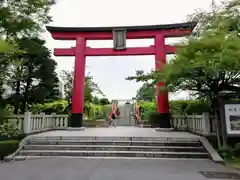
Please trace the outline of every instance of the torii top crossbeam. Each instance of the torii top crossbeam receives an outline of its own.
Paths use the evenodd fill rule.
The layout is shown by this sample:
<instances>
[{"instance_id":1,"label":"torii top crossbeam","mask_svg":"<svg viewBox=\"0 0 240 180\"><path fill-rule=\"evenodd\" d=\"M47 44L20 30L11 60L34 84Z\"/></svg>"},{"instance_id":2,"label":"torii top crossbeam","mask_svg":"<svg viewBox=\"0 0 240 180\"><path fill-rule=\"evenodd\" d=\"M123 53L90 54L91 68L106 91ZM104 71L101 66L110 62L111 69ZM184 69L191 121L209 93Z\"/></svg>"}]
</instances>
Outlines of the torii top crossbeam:
<instances>
[{"instance_id":1,"label":"torii top crossbeam","mask_svg":"<svg viewBox=\"0 0 240 180\"><path fill-rule=\"evenodd\" d=\"M195 22L188 22L186 23L180 23L172 24L158 25L136 26L129 26L107 27L58 27L46 26L47 30L51 33L53 38L57 40L74 40L78 37L83 37L87 39L88 40L106 40L113 39L112 29L125 29L126 31L126 38L129 39L133 39L154 38L157 34L161 33L166 37L180 37L185 36L190 34L195 27L197 23Z\"/></svg>"},{"instance_id":2,"label":"torii top crossbeam","mask_svg":"<svg viewBox=\"0 0 240 180\"><path fill-rule=\"evenodd\" d=\"M180 37L189 35L192 31L196 24L195 22L188 22L186 23L171 24L161 25L137 26L130 26L108 27L58 27L46 26L47 30L52 34L53 39L60 40L75 40L79 37L82 37L87 40L110 40L114 39L113 30L118 29L125 30L125 39L135 39L154 38L158 35L165 37ZM85 52L85 56L110 56L133 55L155 55L155 49L154 45L149 47L138 47L136 48L132 47L126 48L124 52L122 51L115 51L111 48L94 48L86 47ZM54 56L75 56L75 46L70 48L54 48ZM176 50L176 46L164 45L164 50L166 54L173 54Z\"/></svg>"}]
</instances>

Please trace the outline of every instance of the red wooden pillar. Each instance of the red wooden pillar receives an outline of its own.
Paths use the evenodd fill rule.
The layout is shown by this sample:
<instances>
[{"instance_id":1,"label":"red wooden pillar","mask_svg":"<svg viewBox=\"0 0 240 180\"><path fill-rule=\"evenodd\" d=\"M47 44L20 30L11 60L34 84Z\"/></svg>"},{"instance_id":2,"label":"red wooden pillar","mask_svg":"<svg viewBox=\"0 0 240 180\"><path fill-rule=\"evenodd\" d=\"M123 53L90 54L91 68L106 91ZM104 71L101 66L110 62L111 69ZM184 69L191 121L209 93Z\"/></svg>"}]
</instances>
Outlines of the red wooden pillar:
<instances>
[{"instance_id":1,"label":"red wooden pillar","mask_svg":"<svg viewBox=\"0 0 240 180\"><path fill-rule=\"evenodd\" d=\"M159 126L163 128L170 128L169 108L168 99L168 92L161 92L160 89L164 84L163 82L159 82L156 86L157 102L157 110L159 114ZM162 35L157 35L155 38L155 67L157 70L161 70L162 69L164 64L166 64L166 60L165 43L165 37Z\"/></svg>"},{"instance_id":2,"label":"red wooden pillar","mask_svg":"<svg viewBox=\"0 0 240 180\"><path fill-rule=\"evenodd\" d=\"M72 99L72 116L70 124L71 127L82 127L83 122L83 118L84 98L84 93L85 73L85 68L86 58L85 54L86 44L86 39L82 37L78 37L76 41L75 63L74 72L73 92Z\"/></svg>"}]
</instances>

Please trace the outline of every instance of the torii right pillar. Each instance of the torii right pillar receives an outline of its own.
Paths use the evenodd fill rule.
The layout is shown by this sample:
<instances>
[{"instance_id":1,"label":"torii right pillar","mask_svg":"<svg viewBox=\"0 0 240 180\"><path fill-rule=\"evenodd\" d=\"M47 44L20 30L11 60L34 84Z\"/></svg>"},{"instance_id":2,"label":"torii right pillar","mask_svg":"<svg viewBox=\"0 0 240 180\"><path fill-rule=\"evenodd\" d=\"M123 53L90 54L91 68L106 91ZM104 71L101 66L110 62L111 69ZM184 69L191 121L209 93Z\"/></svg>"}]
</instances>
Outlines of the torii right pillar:
<instances>
[{"instance_id":1,"label":"torii right pillar","mask_svg":"<svg viewBox=\"0 0 240 180\"><path fill-rule=\"evenodd\" d=\"M170 123L169 106L168 98L168 94L167 90L166 92L161 91L161 87L165 86L163 82L158 82L157 86L156 84L157 103L158 121L157 126L160 126L160 128L169 128L171 127ZM155 66L156 70L162 70L163 67L166 62L165 42L165 38L164 35L158 34L160 35L155 36Z\"/></svg>"}]
</instances>

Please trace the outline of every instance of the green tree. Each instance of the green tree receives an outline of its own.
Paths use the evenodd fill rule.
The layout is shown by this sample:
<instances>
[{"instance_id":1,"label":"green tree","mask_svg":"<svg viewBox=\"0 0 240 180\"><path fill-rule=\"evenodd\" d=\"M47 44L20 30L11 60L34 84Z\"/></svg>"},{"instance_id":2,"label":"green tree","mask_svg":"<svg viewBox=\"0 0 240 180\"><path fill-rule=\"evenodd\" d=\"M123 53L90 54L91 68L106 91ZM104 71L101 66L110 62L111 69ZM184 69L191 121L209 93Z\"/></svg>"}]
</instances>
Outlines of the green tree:
<instances>
[{"instance_id":1,"label":"green tree","mask_svg":"<svg viewBox=\"0 0 240 180\"><path fill-rule=\"evenodd\" d=\"M33 103L40 103L50 98L54 99L52 93L58 81L57 75L55 71L56 66L56 62L51 58L51 52L45 46L45 41L37 38L23 38L16 41L20 50L21 50L25 53L15 54L12 58L11 65L8 69L9 73L7 81L9 86L12 88L12 94L10 99L12 104L13 104L15 108L14 112L18 113L20 109L22 114L27 107Z\"/></svg>"},{"instance_id":2,"label":"green tree","mask_svg":"<svg viewBox=\"0 0 240 180\"><path fill-rule=\"evenodd\" d=\"M137 89L137 94L136 96L138 100L151 101L154 99L155 99L156 93L156 89L155 89L153 84L148 83L144 83L139 89L138 91Z\"/></svg>"},{"instance_id":3,"label":"green tree","mask_svg":"<svg viewBox=\"0 0 240 180\"><path fill-rule=\"evenodd\" d=\"M64 70L60 73L62 74L60 75L63 81L64 85L64 91L65 97L69 104L71 103L72 96L73 82L73 73L72 71L68 71Z\"/></svg>"},{"instance_id":4,"label":"green tree","mask_svg":"<svg viewBox=\"0 0 240 180\"><path fill-rule=\"evenodd\" d=\"M0 54L8 53L13 51L14 50L14 46L13 46L5 41L6 40L0 39Z\"/></svg>"},{"instance_id":5,"label":"green tree","mask_svg":"<svg viewBox=\"0 0 240 180\"><path fill-rule=\"evenodd\" d=\"M215 109L217 106L217 100L221 92L231 92L240 93L240 88L239 84L240 80L240 30L239 26L240 12L240 1L234 0L214 8L212 12L199 12L191 18L199 21L195 36L191 36L176 53L176 55L169 64L165 64L163 71L154 71L145 75L143 71L138 71L136 77L128 77L129 80L134 79L138 81L146 81L151 80L155 83L159 81L165 82L167 88L171 91L176 92L180 90L187 90L195 92L208 99L213 110L218 114Z\"/></svg>"},{"instance_id":6,"label":"green tree","mask_svg":"<svg viewBox=\"0 0 240 180\"><path fill-rule=\"evenodd\" d=\"M111 103L110 102L107 98L101 98L100 100L100 104L102 105L106 105Z\"/></svg>"},{"instance_id":7,"label":"green tree","mask_svg":"<svg viewBox=\"0 0 240 180\"><path fill-rule=\"evenodd\" d=\"M128 77L129 80L134 79L138 81L145 81L152 80L152 82L164 81L170 91L176 92L180 90L188 90L196 92L209 100L214 107L219 93L228 91L235 92L239 91L239 80L240 75L239 71L240 65L240 50L239 26L238 21L240 17L239 7L240 1L231 1L223 7L215 7L214 12L209 13L203 12L195 15L192 19L204 18L199 21L200 27L197 32L197 36L191 36L183 47L179 48L175 56L170 63L165 65L163 71L154 71L145 75L143 71L138 71L136 77Z\"/></svg>"},{"instance_id":8,"label":"green tree","mask_svg":"<svg viewBox=\"0 0 240 180\"><path fill-rule=\"evenodd\" d=\"M60 87L59 89L60 84L59 80L57 76L55 76L55 78L52 83L53 83L51 87L51 89L45 99L47 101L53 102L51 101L53 101L62 99L62 95L60 91Z\"/></svg>"},{"instance_id":9,"label":"green tree","mask_svg":"<svg viewBox=\"0 0 240 180\"><path fill-rule=\"evenodd\" d=\"M10 64L9 60L16 51L18 49L14 45L14 40L20 37L32 35L37 35L42 28L44 24L51 21L50 17L47 15L50 9L50 6L54 4L54 1L40 0L1 0L0 3L0 63L0 116L4 114L3 107L6 103L3 98L3 94L5 90L4 85L8 84L6 80L9 75L7 69L13 64Z\"/></svg>"},{"instance_id":10,"label":"green tree","mask_svg":"<svg viewBox=\"0 0 240 180\"><path fill-rule=\"evenodd\" d=\"M55 4L55 0L1 0L0 3L0 18L1 16L0 25L0 34L5 35L7 39L10 39L18 37L27 36L25 37L34 36L38 36L39 34L43 29L44 25L50 22L52 18L48 15L50 10L51 6Z\"/></svg>"},{"instance_id":11,"label":"green tree","mask_svg":"<svg viewBox=\"0 0 240 180\"><path fill-rule=\"evenodd\" d=\"M6 54L10 54L11 53L15 50L14 46L8 43L2 39L0 39L0 57L1 55L0 60L0 106L4 105L3 104L3 94L5 91L5 87L4 89L3 85L6 84L6 80L8 72L6 70L8 67L8 62L6 58L7 58Z\"/></svg>"},{"instance_id":12,"label":"green tree","mask_svg":"<svg viewBox=\"0 0 240 180\"><path fill-rule=\"evenodd\" d=\"M94 104L99 105L100 103L100 99L96 96L94 96L92 102Z\"/></svg>"},{"instance_id":13,"label":"green tree","mask_svg":"<svg viewBox=\"0 0 240 180\"><path fill-rule=\"evenodd\" d=\"M93 101L94 95L94 94L98 94L103 95L103 93L100 89L100 88L97 83L94 82L93 77L89 74L86 76L85 77L84 95L84 99L85 103L89 102L88 103ZM65 96L69 103L71 102L72 95L73 83L73 71L67 71L63 70L61 74L61 77L64 83L64 88Z\"/></svg>"},{"instance_id":14,"label":"green tree","mask_svg":"<svg viewBox=\"0 0 240 180\"><path fill-rule=\"evenodd\" d=\"M0 51L1 55L0 60L0 96L2 99L2 94L4 90L3 85L7 83L4 80L7 73L6 69L11 66L14 59L13 57L17 53L19 54L18 48L15 45L15 41L24 37L38 37L43 30L45 24L50 22L51 18L48 14L51 6L55 4L55 0L1 0L0 3ZM21 62L14 62L15 64L19 64ZM11 51L11 53L8 52Z\"/></svg>"},{"instance_id":15,"label":"green tree","mask_svg":"<svg viewBox=\"0 0 240 180\"><path fill-rule=\"evenodd\" d=\"M85 102L92 102L93 98L93 94L95 94L104 95L97 83L94 82L93 78L89 73L85 78L84 94L84 98Z\"/></svg>"}]
</instances>

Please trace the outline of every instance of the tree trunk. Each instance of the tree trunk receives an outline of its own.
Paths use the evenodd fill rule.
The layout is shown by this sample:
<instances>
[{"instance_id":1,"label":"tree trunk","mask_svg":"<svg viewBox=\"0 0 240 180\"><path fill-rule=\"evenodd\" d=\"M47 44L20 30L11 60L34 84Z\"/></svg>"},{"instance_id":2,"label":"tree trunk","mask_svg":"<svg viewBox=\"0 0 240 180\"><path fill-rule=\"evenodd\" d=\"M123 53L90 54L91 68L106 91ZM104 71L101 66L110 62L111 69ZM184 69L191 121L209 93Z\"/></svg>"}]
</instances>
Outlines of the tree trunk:
<instances>
[{"instance_id":1,"label":"tree trunk","mask_svg":"<svg viewBox=\"0 0 240 180\"><path fill-rule=\"evenodd\" d=\"M211 99L211 107L213 110L215 118L215 122L216 130L217 141L218 147L221 147L226 145L225 133L223 127L224 129L224 127L221 120L220 107L218 96L217 95L215 96Z\"/></svg>"},{"instance_id":2,"label":"tree trunk","mask_svg":"<svg viewBox=\"0 0 240 180\"><path fill-rule=\"evenodd\" d=\"M14 114L18 114L18 113L20 106L20 87L21 83L20 80L17 80L16 85L16 90L15 88L16 94L15 92L16 98L13 100L15 101L14 106Z\"/></svg>"},{"instance_id":3,"label":"tree trunk","mask_svg":"<svg viewBox=\"0 0 240 180\"><path fill-rule=\"evenodd\" d=\"M29 90L31 83L31 78L28 78L27 81L25 88L24 96L23 99L21 109L21 113L25 113L26 107L26 106L29 102L28 103L29 95Z\"/></svg>"},{"instance_id":4,"label":"tree trunk","mask_svg":"<svg viewBox=\"0 0 240 180\"><path fill-rule=\"evenodd\" d=\"M24 95L22 104L21 111L23 113L25 113L26 107L26 105L30 103L29 100L29 89L31 85L32 81L32 79L31 79L33 71L32 70L33 68L31 63L29 61L27 68L28 66L28 79L27 77L26 83Z\"/></svg>"}]
</instances>

